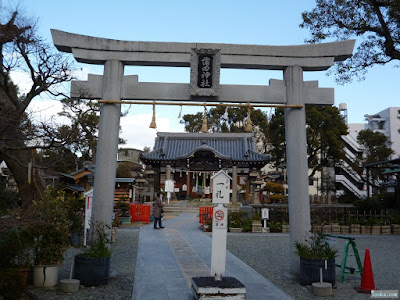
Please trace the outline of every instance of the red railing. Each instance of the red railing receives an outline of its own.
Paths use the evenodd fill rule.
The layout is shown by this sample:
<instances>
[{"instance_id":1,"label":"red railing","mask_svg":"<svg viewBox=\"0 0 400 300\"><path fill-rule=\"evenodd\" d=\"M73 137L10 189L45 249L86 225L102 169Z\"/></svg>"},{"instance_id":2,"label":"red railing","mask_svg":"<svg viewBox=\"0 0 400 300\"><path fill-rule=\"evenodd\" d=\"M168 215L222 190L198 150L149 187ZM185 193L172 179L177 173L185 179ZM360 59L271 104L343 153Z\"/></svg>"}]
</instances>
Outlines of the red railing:
<instances>
[{"instance_id":1,"label":"red railing","mask_svg":"<svg viewBox=\"0 0 400 300\"><path fill-rule=\"evenodd\" d=\"M136 221L143 221L147 224L150 220L150 216L151 206L149 205L144 205L130 204L130 209L131 223L132 223Z\"/></svg>"},{"instance_id":2,"label":"red railing","mask_svg":"<svg viewBox=\"0 0 400 300\"><path fill-rule=\"evenodd\" d=\"M213 215L213 207L199 207L199 224L200 222L202 226L203 225L208 221L206 220L212 219Z\"/></svg>"}]
</instances>

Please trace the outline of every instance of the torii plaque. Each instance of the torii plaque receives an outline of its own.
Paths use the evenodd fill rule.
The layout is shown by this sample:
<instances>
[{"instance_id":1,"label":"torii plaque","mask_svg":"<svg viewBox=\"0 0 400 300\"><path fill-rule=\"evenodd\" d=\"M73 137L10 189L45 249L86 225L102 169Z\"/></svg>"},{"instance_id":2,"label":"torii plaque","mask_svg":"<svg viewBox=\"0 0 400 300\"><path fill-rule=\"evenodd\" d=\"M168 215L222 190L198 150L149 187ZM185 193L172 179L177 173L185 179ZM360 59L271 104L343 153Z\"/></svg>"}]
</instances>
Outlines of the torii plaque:
<instances>
[{"instance_id":1,"label":"torii plaque","mask_svg":"<svg viewBox=\"0 0 400 300\"><path fill-rule=\"evenodd\" d=\"M289 193L290 248L291 258L291 274L296 275L299 271L299 257L294 254L294 242L305 242L307 232L310 230L310 206L309 201L305 117L305 104L317 104L330 105L334 104L334 89L318 88L317 81L303 82L303 71L317 71L326 70L332 66L335 61L342 61L350 57L354 48L355 40L342 41L330 43L289 46L279 46L191 43L149 42L133 42L99 38L69 33L57 30L51 30L54 43L59 50L72 53L78 62L104 65L104 75L88 75L88 81L74 81L71 86L71 96L80 96L81 90L86 90L91 97L107 100L142 100L187 101L240 102L301 105L302 108L285 108L286 145ZM199 52L199 49L211 49L218 50L221 68L283 70L284 80L270 80L269 85L263 86L239 85L220 85L214 90L215 85L210 87L204 81L204 87L194 87L189 84L173 83L153 83L139 82L138 76L124 76L124 65L159 66L191 67L192 51ZM111 224L118 139L119 130L120 104L103 103L101 107L96 172L94 187L93 220ZM204 94L200 88L210 89Z\"/></svg>"}]
</instances>

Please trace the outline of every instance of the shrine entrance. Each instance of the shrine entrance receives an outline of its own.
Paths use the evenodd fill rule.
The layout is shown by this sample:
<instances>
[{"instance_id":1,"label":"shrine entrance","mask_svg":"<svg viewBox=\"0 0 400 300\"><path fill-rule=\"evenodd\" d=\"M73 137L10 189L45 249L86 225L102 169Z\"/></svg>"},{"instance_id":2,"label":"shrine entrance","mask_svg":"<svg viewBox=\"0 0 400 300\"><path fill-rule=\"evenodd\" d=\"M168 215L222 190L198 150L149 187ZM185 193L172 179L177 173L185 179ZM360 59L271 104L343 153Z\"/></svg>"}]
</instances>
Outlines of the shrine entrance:
<instances>
[{"instance_id":1,"label":"shrine entrance","mask_svg":"<svg viewBox=\"0 0 400 300\"><path fill-rule=\"evenodd\" d=\"M167 177L175 181L175 193L178 199L199 198L207 198L210 194L210 177L222 169L233 178L231 189L232 191L232 202L236 204L239 191L244 191L244 200L249 201L249 195L250 189L249 178L250 172L254 169L259 170L269 162L269 155L261 154L256 151L254 141L254 133L178 133L158 132L155 142L153 151L141 154L141 159L146 165L150 165L161 177L155 181L159 184L159 188L163 188Z\"/></svg>"},{"instance_id":2,"label":"shrine entrance","mask_svg":"<svg viewBox=\"0 0 400 300\"><path fill-rule=\"evenodd\" d=\"M78 62L93 64L104 65L104 75L88 75L88 81L74 81L71 85L71 97L81 97L83 92L95 99L102 99L94 188L93 221L101 221L111 225L112 217L115 173L118 146L119 124L122 100L143 100L208 102L221 103L248 103L252 104L269 103L285 107L285 117L287 169L290 233L291 273L296 276L299 271L299 258L294 252L294 242L304 242L310 229L310 209L308 185L308 172L306 138L305 105L310 104L334 105L334 91L330 88L319 88L317 81L303 82L303 71L320 71L329 69L335 61L343 61L352 55L355 40L342 41L330 43L289 46L247 45L156 42L136 42L113 40L74 34L51 29L54 44L61 51L72 53ZM124 76L124 65L190 67L190 84L173 83L139 82L138 76ZM283 71L283 80L270 80L269 85L261 86L239 85L220 85L220 68L279 70Z\"/></svg>"}]
</instances>

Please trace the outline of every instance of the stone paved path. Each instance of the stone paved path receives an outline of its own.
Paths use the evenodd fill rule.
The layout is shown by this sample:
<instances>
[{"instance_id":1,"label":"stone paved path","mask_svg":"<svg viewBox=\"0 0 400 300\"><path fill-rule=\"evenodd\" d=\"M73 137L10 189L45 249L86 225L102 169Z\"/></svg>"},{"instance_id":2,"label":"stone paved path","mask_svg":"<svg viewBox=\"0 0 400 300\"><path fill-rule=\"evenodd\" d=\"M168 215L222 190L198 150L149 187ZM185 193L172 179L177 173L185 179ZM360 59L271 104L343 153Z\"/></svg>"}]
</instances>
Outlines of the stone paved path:
<instances>
[{"instance_id":1,"label":"stone paved path","mask_svg":"<svg viewBox=\"0 0 400 300\"><path fill-rule=\"evenodd\" d=\"M154 230L152 224L140 228L139 241L134 283L133 300L179 300L194 299L190 286L192 277L205 276L210 276L211 250L211 238L199 230L199 224L196 214L181 214L177 217L163 222L165 229ZM246 287L247 299L253 300L268 299L275 299L280 300L291 299L290 297L231 253L227 251L226 276L234 277L241 281Z\"/></svg>"}]
</instances>

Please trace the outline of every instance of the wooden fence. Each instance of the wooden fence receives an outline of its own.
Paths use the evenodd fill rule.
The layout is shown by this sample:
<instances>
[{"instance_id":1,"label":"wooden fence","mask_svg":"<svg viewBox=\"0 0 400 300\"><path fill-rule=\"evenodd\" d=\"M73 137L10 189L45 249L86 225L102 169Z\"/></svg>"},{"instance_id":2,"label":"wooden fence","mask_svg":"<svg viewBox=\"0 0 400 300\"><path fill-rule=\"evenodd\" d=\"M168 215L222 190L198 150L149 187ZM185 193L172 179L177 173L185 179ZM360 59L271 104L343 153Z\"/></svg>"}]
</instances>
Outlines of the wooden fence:
<instances>
[{"instance_id":1,"label":"wooden fence","mask_svg":"<svg viewBox=\"0 0 400 300\"><path fill-rule=\"evenodd\" d=\"M312 224L332 223L339 222L350 222L350 220L360 222L366 221L371 218L373 218L383 222L387 220L389 216L393 211L389 209L380 211L373 210L365 211L358 210L353 207L311 207L311 212L310 210ZM287 206L275 206L267 207L270 209L269 214L269 220L272 221L284 223L289 223L289 211ZM257 213L261 214L261 206L253 206L253 211Z\"/></svg>"}]
</instances>

